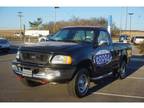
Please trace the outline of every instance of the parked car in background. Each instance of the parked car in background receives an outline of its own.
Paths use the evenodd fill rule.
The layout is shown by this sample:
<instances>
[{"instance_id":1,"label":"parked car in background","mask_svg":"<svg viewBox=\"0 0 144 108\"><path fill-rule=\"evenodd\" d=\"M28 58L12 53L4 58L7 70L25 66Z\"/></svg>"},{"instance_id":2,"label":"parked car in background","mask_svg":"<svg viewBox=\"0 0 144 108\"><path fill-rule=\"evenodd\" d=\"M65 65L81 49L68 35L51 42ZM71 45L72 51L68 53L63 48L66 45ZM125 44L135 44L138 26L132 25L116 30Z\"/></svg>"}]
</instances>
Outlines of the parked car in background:
<instances>
[{"instance_id":1,"label":"parked car in background","mask_svg":"<svg viewBox=\"0 0 144 108\"><path fill-rule=\"evenodd\" d=\"M45 36L39 36L38 41L39 42L45 42L47 39L49 35Z\"/></svg>"},{"instance_id":2,"label":"parked car in background","mask_svg":"<svg viewBox=\"0 0 144 108\"><path fill-rule=\"evenodd\" d=\"M45 42L49 40L49 37L53 36L55 34L49 34L51 35L44 36L40 36L38 40L40 42Z\"/></svg>"},{"instance_id":3,"label":"parked car in background","mask_svg":"<svg viewBox=\"0 0 144 108\"><path fill-rule=\"evenodd\" d=\"M126 43L130 42L129 41L129 36L127 35L120 35L119 38L119 42Z\"/></svg>"},{"instance_id":4,"label":"parked car in background","mask_svg":"<svg viewBox=\"0 0 144 108\"><path fill-rule=\"evenodd\" d=\"M5 51L9 51L10 47L10 44L8 40L4 38L0 38L0 50Z\"/></svg>"},{"instance_id":5,"label":"parked car in background","mask_svg":"<svg viewBox=\"0 0 144 108\"><path fill-rule=\"evenodd\" d=\"M138 45L142 43L143 41L144 43L144 36L134 36L131 40L132 43L136 45Z\"/></svg>"},{"instance_id":6,"label":"parked car in background","mask_svg":"<svg viewBox=\"0 0 144 108\"><path fill-rule=\"evenodd\" d=\"M20 37L21 36L20 32L16 32L15 34L14 32L14 36Z\"/></svg>"}]
</instances>

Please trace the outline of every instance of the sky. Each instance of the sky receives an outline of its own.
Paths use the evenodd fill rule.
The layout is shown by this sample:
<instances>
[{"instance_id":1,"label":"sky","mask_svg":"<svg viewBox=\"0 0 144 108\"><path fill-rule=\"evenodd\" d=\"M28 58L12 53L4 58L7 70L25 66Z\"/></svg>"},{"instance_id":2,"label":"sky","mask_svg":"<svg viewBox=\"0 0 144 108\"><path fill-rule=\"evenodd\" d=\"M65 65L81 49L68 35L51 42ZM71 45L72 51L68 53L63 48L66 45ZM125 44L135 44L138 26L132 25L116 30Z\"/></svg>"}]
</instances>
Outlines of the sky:
<instances>
[{"instance_id":1,"label":"sky","mask_svg":"<svg viewBox=\"0 0 144 108\"><path fill-rule=\"evenodd\" d=\"M22 15L23 15L22 19L22 23L26 25L26 29L30 28L29 27L29 21L33 21L40 17L43 21L43 23L47 23L51 21L56 21L54 20L55 16L55 11L54 7L0 7L0 29L19 29L20 23L18 15L18 12L23 12ZM95 18L101 17L108 18L109 15L112 15L112 20L116 25L117 26L123 28L121 29L125 29L126 15L126 7L58 7L60 8L56 9L56 19L57 21L64 20L68 20L75 16L75 17L87 19L97 17ZM131 16L131 29L133 30L144 30L144 7L127 7L128 13L133 12L131 13L135 13ZM127 30L129 30L130 28L130 17L128 14L127 19Z\"/></svg>"}]
</instances>

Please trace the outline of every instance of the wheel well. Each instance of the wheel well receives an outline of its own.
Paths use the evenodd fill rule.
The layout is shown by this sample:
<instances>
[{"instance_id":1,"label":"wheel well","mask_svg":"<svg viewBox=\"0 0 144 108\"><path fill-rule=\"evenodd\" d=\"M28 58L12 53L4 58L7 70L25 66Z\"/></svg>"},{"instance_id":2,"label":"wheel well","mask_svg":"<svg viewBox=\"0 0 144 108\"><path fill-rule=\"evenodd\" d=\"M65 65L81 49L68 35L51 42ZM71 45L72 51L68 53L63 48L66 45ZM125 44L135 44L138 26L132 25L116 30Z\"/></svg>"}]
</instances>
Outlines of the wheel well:
<instances>
[{"instance_id":1,"label":"wheel well","mask_svg":"<svg viewBox=\"0 0 144 108\"><path fill-rule=\"evenodd\" d=\"M89 70L89 74L91 74L92 71L93 73L94 69L92 63L90 60L84 60L80 62L80 64L79 62L77 66L76 71L79 69L84 67L88 69Z\"/></svg>"},{"instance_id":2,"label":"wheel well","mask_svg":"<svg viewBox=\"0 0 144 108\"><path fill-rule=\"evenodd\" d=\"M123 61L124 60L127 64L127 56L125 55L123 55L121 60Z\"/></svg>"}]
</instances>

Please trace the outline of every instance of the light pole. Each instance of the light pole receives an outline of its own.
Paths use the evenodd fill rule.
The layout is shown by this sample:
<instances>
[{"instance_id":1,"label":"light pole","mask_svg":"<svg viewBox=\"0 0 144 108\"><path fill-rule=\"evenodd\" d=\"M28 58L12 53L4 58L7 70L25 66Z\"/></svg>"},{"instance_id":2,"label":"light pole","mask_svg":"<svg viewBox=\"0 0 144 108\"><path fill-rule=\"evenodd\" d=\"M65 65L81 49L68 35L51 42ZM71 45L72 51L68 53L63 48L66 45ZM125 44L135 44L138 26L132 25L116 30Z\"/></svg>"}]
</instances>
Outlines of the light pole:
<instances>
[{"instance_id":1,"label":"light pole","mask_svg":"<svg viewBox=\"0 0 144 108\"><path fill-rule=\"evenodd\" d=\"M131 23L132 15L134 15L134 13L128 13L130 17L130 38L131 36Z\"/></svg>"},{"instance_id":2,"label":"light pole","mask_svg":"<svg viewBox=\"0 0 144 108\"><path fill-rule=\"evenodd\" d=\"M23 15L21 14L24 12L18 12L18 15L20 23L20 36L22 36L22 19Z\"/></svg>"},{"instance_id":3,"label":"light pole","mask_svg":"<svg viewBox=\"0 0 144 108\"><path fill-rule=\"evenodd\" d=\"M56 6L55 8L54 6L55 13L54 17L55 16L54 28L54 32L56 32L56 16L57 18L56 13L56 9L60 8Z\"/></svg>"},{"instance_id":4,"label":"light pole","mask_svg":"<svg viewBox=\"0 0 144 108\"><path fill-rule=\"evenodd\" d=\"M122 8L121 6L121 10L120 21L120 36L122 33Z\"/></svg>"},{"instance_id":5,"label":"light pole","mask_svg":"<svg viewBox=\"0 0 144 108\"><path fill-rule=\"evenodd\" d=\"M128 7L126 7L126 14L125 25L125 30L127 30L127 19L128 11Z\"/></svg>"}]
</instances>

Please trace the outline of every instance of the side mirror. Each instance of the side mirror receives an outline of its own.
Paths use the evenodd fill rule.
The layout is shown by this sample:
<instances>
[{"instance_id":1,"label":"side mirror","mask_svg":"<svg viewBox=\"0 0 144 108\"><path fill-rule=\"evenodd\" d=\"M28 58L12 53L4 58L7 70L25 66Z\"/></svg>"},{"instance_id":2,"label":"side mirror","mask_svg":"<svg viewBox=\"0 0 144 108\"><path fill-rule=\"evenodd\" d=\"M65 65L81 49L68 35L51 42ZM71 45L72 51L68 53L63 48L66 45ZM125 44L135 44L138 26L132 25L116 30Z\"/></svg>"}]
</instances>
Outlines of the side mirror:
<instances>
[{"instance_id":1,"label":"side mirror","mask_svg":"<svg viewBox=\"0 0 144 108\"><path fill-rule=\"evenodd\" d=\"M106 40L100 40L98 43L99 46L108 45L108 41Z\"/></svg>"}]
</instances>

